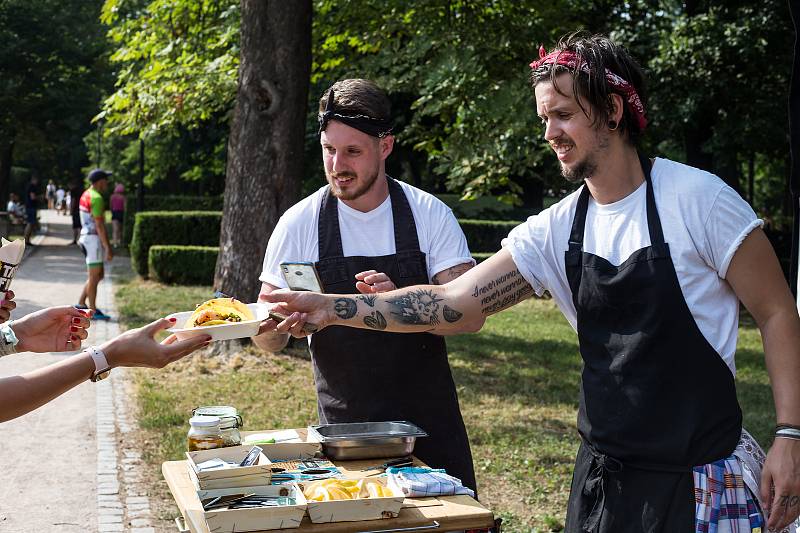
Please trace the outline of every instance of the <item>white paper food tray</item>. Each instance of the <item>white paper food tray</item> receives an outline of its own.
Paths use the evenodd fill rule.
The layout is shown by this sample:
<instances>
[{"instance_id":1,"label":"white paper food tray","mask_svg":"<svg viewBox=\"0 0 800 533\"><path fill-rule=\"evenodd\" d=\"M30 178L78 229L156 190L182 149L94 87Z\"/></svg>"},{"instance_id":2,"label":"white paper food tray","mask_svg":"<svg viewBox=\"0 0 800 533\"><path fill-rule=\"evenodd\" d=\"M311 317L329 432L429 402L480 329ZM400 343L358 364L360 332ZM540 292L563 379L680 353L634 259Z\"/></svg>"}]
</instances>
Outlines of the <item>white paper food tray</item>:
<instances>
[{"instance_id":1,"label":"white paper food tray","mask_svg":"<svg viewBox=\"0 0 800 533\"><path fill-rule=\"evenodd\" d=\"M263 303L252 303L247 305L257 319L253 320L209 326L203 326L191 328L183 328L183 326L190 317L194 311L189 311L170 314L166 318L176 318L176 326L167 330L177 336L178 340L183 340L199 335L209 334L214 341L228 340L251 337L258 333L260 322L267 319L271 306Z\"/></svg>"},{"instance_id":2,"label":"white paper food tray","mask_svg":"<svg viewBox=\"0 0 800 533\"><path fill-rule=\"evenodd\" d=\"M306 512L307 503L301 490L293 483L279 486L264 486L242 489L238 488L207 491L197 492L201 500L218 496L236 494L244 492L267 496L279 496L288 491L288 495L296 499L296 505L290 506L256 508L244 509L214 509L203 512L209 530L215 533L231 533L292 528L299 527Z\"/></svg>"},{"instance_id":3,"label":"white paper food tray","mask_svg":"<svg viewBox=\"0 0 800 533\"><path fill-rule=\"evenodd\" d=\"M259 456L258 464L250 466L225 469L199 471L196 465L215 458L227 461L241 462L250 451L253 446L235 446L230 447L190 452L186 453L190 478L198 490L247 487L270 484L272 472L270 461L262 452Z\"/></svg>"},{"instance_id":4,"label":"white paper food tray","mask_svg":"<svg viewBox=\"0 0 800 533\"><path fill-rule=\"evenodd\" d=\"M307 510L310 520L314 523L324 523L372 520L397 517L401 509L405 497L401 489L393 483L388 482L388 478L379 478L371 477L370 481L379 482L392 490L393 496L377 498L363 498L351 500L307 501ZM298 484L301 489L314 484L314 482Z\"/></svg>"}]
</instances>

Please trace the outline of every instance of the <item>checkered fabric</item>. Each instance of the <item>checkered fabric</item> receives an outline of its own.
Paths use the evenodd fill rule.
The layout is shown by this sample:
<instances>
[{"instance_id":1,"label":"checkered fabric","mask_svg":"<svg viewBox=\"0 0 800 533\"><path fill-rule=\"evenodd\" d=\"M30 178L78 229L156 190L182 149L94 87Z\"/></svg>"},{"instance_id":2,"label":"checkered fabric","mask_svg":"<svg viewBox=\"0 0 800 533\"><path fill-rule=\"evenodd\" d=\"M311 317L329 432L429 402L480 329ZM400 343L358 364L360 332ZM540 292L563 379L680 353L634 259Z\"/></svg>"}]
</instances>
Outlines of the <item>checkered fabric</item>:
<instances>
[{"instance_id":1,"label":"checkered fabric","mask_svg":"<svg viewBox=\"0 0 800 533\"><path fill-rule=\"evenodd\" d=\"M422 497L456 495L468 495L474 498L474 493L471 489L464 487L459 479L447 474L441 469L433 469L421 467L403 467L399 468L389 467L386 472L407 497Z\"/></svg>"},{"instance_id":2,"label":"checkered fabric","mask_svg":"<svg viewBox=\"0 0 800 533\"><path fill-rule=\"evenodd\" d=\"M749 533L760 530L764 524L758 505L751 492L745 485L739 459L733 456L706 465L693 468L696 508L695 533Z\"/></svg>"}]
</instances>

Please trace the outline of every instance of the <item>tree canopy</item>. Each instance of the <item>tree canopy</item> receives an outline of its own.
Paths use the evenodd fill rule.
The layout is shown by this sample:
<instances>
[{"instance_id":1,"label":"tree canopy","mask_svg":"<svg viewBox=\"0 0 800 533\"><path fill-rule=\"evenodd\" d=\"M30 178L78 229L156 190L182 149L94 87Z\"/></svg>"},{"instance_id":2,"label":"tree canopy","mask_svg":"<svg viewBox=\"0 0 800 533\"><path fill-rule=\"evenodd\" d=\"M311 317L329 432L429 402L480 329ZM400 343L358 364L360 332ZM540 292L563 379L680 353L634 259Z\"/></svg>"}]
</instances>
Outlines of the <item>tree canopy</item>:
<instances>
[{"instance_id":1,"label":"tree canopy","mask_svg":"<svg viewBox=\"0 0 800 533\"><path fill-rule=\"evenodd\" d=\"M785 180L788 166L787 103L792 33L786 1L568 0L314 0L312 63L306 137L306 191L322 182L314 124L317 98L333 81L346 77L370 77L386 88L393 102L398 143L389 163L389 173L435 191L470 196L490 194L537 209L543 193L558 195L566 186L544 144L528 81L528 64L542 45L551 46L561 34L579 29L608 34L627 46L641 62L649 76L650 126L642 147L647 153L675 158L719 174L751 201L760 213L780 223L786 210ZM104 133L102 162L119 170L121 176L134 174L138 155L138 137L146 139L148 184L178 189L191 182L195 191L221 191L239 64L240 2L233 0L105 0L100 10L93 3L7 0L0 5L0 61L4 90L0 95L0 140L6 149L14 140L17 154L39 153L27 167L85 166L98 137L87 119L91 114ZM73 140L87 136L85 148Z\"/></svg>"},{"instance_id":2,"label":"tree canopy","mask_svg":"<svg viewBox=\"0 0 800 533\"><path fill-rule=\"evenodd\" d=\"M106 61L107 46L103 28L98 18L100 8L96 3L77 0L5 0L0 3L0 128L0 195L4 199L8 191L12 163L24 166L44 179L67 179L79 176L86 160L83 138L91 128L90 120L97 111L98 102L105 88L112 83L113 75Z\"/></svg>"}]
</instances>

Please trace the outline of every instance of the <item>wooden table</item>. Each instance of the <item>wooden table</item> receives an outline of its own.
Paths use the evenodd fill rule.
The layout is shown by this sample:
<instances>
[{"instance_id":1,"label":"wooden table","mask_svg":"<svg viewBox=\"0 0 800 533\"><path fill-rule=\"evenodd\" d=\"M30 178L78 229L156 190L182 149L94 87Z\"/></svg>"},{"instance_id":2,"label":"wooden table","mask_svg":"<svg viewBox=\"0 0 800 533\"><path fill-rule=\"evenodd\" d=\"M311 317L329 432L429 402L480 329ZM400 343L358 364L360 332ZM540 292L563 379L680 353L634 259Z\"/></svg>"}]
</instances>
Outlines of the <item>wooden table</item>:
<instances>
[{"instance_id":1,"label":"wooden table","mask_svg":"<svg viewBox=\"0 0 800 533\"><path fill-rule=\"evenodd\" d=\"M449 496L435 498L405 499L398 518L367 521L312 524L307 515L303 520L300 527L292 530L298 533L342 533L373 532L399 529L410 530L432 529L438 531L448 531L491 528L495 526L494 515L473 498L466 496ZM204 518L201 504L194 486L189 478L187 461L170 461L162 464L162 472L188 529L193 533L210 533ZM368 461L335 462L336 466L342 471L345 477L363 477L362 469L382 461L373 459Z\"/></svg>"}]
</instances>

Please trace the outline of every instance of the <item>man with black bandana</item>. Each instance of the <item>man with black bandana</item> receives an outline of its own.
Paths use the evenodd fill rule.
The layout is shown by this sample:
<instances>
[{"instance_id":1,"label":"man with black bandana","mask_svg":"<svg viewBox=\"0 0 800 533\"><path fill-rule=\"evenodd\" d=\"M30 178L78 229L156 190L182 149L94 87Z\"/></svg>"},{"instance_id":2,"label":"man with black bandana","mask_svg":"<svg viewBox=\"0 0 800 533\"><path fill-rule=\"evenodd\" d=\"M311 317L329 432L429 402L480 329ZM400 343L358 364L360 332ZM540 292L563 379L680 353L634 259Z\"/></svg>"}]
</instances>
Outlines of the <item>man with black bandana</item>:
<instances>
[{"instance_id":1,"label":"man with black bandana","mask_svg":"<svg viewBox=\"0 0 800 533\"><path fill-rule=\"evenodd\" d=\"M435 197L385 174L385 162L393 147L390 101L382 89L368 80L350 79L337 82L320 98L319 131L327 185L286 211L275 227L266 250L262 275L261 298L286 285L280 273L280 262L314 261L326 293L361 293L360 300L369 305L378 293L420 283L443 284L459 276L474 266L464 235L450 209ZM432 467L443 468L472 490L476 487L471 453L447 356L444 338L428 333L409 336L376 331L356 331L346 328L330 328L311 336L310 341L320 423L332 423L403 420L415 423L430 435L417 441L414 454ZM275 351L285 347L289 334L275 332L276 323L269 319L253 342L264 350ZM380 325L382 318L378 312L373 319Z\"/></svg>"},{"instance_id":2,"label":"man with black bandana","mask_svg":"<svg viewBox=\"0 0 800 533\"><path fill-rule=\"evenodd\" d=\"M580 438L565 525L566 532L651 533L782 530L800 515L800 316L777 259L753 209L717 176L664 158L652 159L638 152L638 141L647 124L644 73L624 48L604 36L566 35L549 55L543 48L531 67L531 82L546 141L558 158L564 178L582 184L577 191L512 230L501 251L447 285L408 287L376 295L367 306L355 296L290 292L265 295L266 302L280 303L276 310L289 316L277 328L299 331L307 320L322 328L346 326L369 329L376 312L385 318L384 331L454 333L469 331L487 317L546 289L576 331L583 363L577 425ZM734 378L740 300L747 307L761 331L777 417L774 440L766 457L743 427ZM346 318L335 312L338 301L352 302L354 309ZM415 312L415 302L437 302L425 315Z\"/></svg>"}]
</instances>

